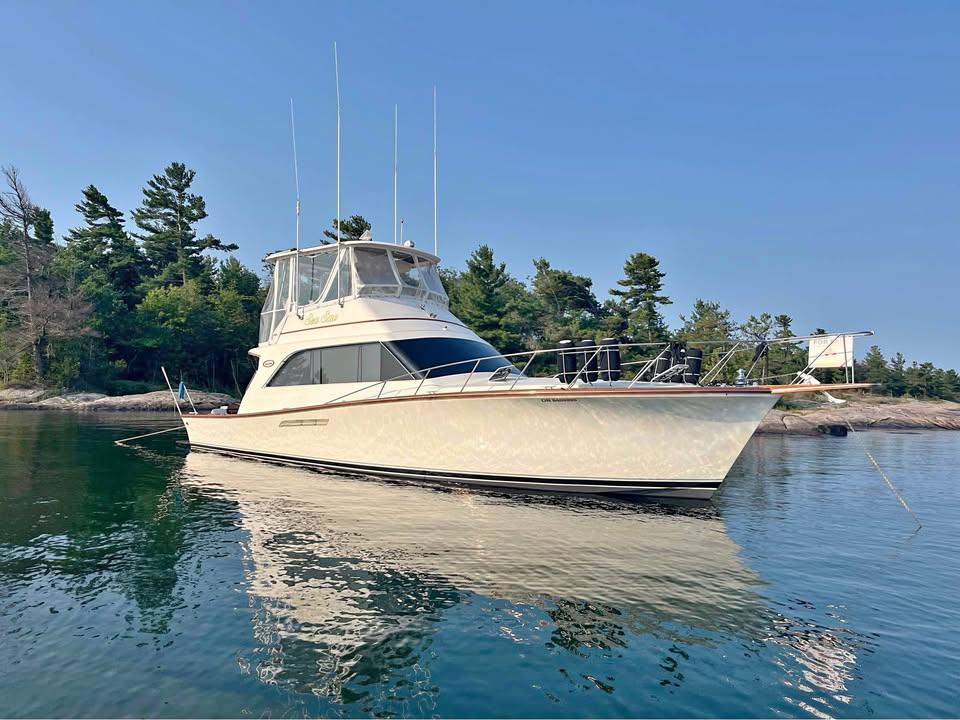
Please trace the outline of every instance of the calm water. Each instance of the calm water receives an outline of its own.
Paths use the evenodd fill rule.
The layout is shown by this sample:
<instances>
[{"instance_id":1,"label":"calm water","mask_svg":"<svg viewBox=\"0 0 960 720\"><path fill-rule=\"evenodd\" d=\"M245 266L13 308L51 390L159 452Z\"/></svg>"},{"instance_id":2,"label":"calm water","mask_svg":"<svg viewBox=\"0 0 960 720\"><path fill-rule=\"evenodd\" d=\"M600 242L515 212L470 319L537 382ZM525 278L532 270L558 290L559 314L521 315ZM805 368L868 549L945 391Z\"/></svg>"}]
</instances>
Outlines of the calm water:
<instances>
[{"instance_id":1,"label":"calm water","mask_svg":"<svg viewBox=\"0 0 960 720\"><path fill-rule=\"evenodd\" d=\"M146 440L138 450L117 448L112 440L169 424L170 418L0 412L0 716L659 716L956 716L960 683L960 433L867 433L863 437L926 524L920 533L868 463L854 438L758 438L752 442L713 504L686 509L599 500L514 497L360 480L186 452L169 434Z\"/></svg>"}]
</instances>

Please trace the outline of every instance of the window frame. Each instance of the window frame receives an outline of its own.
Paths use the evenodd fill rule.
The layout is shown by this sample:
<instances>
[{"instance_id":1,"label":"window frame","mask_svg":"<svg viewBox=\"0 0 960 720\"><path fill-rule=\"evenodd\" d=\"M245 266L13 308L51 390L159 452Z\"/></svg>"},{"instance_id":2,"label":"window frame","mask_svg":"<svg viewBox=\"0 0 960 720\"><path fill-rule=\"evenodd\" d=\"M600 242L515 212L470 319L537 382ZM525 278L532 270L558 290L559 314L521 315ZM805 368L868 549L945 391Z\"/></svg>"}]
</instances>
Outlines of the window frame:
<instances>
[{"instance_id":1,"label":"window frame","mask_svg":"<svg viewBox=\"0 0 960 720\"><path fill-rule=\"evenodd\" d=\"M356 297L378 296L395 297L401 295L404 284L395 263L392 250L379 247L353 247L354 254L351 262L354 279L354 285L356 289ZM388 267L393 276L394 283L389 284L369 283L362 280L357 260L363 253L382 253L386 258Z\"/></svg>"},{"instance_id":2,"label":"window frame","mask_svg":"<svg viewBox=\"0 0 960 720\"><path fill-rule=\"evenodd\" d=\"M280 375L295 358L307 353L311 354L308 376L312 379L314 375L313 360L313 354L318 348L308 348L296 351L284 358L277 368L271 375L264 385L264 387L276 388L299 387L303 387L314 383L299 384L297 385L291 384L274 384Z\"/></svg>"},{"instance_id":3,"label":"window frame","mask_svg":"<svg viewBox=\"0 0 960 720\"><path fill-rule=\"evenodd\" d=\"M266 388L300 388L318 385L376 384L383 382L402 380L422 380L422 375L419 371L411 370L407 363L386 343L381 341L369 341L300 349L286 356L262 386ZM357 380L341 382L312 382L313 378L318 377L322 378L322 356L323 350L357 347L358 356L357 371ZM381 361L380 380L362 381L362 348L369 345L376 346L381 354L386 351L400 367L404 369L406 375L384 378ZM297 385L278 385L273 383L292 360L305 353L311 353L309 375L311 382ZM316 352L321 359L320 367L315 366Z\"/></svg>"}]
</instances>

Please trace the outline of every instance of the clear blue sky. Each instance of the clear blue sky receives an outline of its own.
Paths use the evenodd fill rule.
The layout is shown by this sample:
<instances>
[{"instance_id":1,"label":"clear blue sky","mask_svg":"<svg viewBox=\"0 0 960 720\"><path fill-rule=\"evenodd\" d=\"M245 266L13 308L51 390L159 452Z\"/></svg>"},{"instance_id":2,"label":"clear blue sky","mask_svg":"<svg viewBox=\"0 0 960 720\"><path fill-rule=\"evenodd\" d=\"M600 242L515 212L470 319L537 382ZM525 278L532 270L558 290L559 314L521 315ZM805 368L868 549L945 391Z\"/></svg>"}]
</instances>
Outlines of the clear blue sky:
<instances>
[{"instance_id":1,"label":"clear blue sky","mask_svg":"<svg viewBox=\"0 0 960 720\"><path fill-rule=\"evenodd\" d=\"M479 243L488 242L518 278L531 275L533 256L593 277L600 297L618 279L626 255L643 250L660 258L673 304L666 313L673 324L697 297L720 301L740 319L762 310L792 314L797 330L873 328L883 349L960 367L955 298L960 262L960 2L462 3L23 2L6 0L2 7L5 66L1 75L0 163L18 165L36 201L52 209L59 235L79 221L73 209L83 187L93 182L126 212L139 203L143 181L175 159L194 168L210 214L202 229L239 244L241 260L256 267L266 251L293 245L293 185L288 109L291 94L297 106L305 242L317 238L335 214L335 107L332 42L340 43L343 103L342 209L371 218L377 239L392 239L392 110L400 103L401 207L409 238L432 247L431 91L436 82L440 97L441 253L447 265L458 266Z\"/></svg>"}]
</instances>

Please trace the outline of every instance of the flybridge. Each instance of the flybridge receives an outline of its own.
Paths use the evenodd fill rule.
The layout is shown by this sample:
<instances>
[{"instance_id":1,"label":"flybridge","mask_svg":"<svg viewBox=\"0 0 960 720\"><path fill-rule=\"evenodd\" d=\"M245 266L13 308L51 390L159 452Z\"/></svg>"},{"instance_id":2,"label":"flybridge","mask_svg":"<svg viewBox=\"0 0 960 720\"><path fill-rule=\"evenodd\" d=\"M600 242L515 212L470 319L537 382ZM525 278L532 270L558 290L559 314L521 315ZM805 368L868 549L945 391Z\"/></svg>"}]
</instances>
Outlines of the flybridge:
<instances>
[{"instance_id":1,"label":"flybridge","mask_svg":"<svg viewBox=\"0 0 960 720\"><path fill-rule=\"evenodd\" d=\"M401 249L427 259L436 264L440 263L440 257L416 247L409 241L401 246L391 243L384 243L362 238L358 240L344 240L340 242L343 247L358 245L369 247L378 247L390 249ZM331 252L336 255L337 249L337 243L326 243L319 245L313 246L299 250L300 256L322 252ZM280 258L297 255L298 251L295 247L285 250L277 250L265 256L264 261L271 264Z\"/></svg>"},{"instance_id":2,"label":"flybridge","mask_svg":"<svg viewBox=\"0 0 960 720\"><path fill-rule=\"evenodd\" d=\"M342 302L346 299L377 296L381 298L405 298L438 303L446 307L448 299L437 271L438 257L413 248L369 241L349 241L336 244L318 246L299 251L293 250L273 253L264 260L273 267L271 281L261 315L259 341L261 345L270 342L289 313L308 306Z\"/></svg>"}]
</instances>

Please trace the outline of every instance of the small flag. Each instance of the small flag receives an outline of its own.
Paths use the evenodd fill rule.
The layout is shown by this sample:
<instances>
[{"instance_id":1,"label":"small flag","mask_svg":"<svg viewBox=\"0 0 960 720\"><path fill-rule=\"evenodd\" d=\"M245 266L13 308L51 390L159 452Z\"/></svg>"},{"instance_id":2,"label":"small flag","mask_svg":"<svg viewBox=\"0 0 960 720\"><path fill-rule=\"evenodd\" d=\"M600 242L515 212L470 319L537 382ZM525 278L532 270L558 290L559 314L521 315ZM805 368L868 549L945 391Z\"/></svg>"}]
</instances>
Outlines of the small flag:
<instances>
[{"instance_id":1,"label":"small flag","mask_svg":"<svg viewBox=\"0 0 960 720\"><path fill-rule=\"evenodd\" d=\"M178 391L178 396L179 400L184 400L186 395L186 388L185 383L181 380L179 384Z\"/></svg>"}]
</instances>

